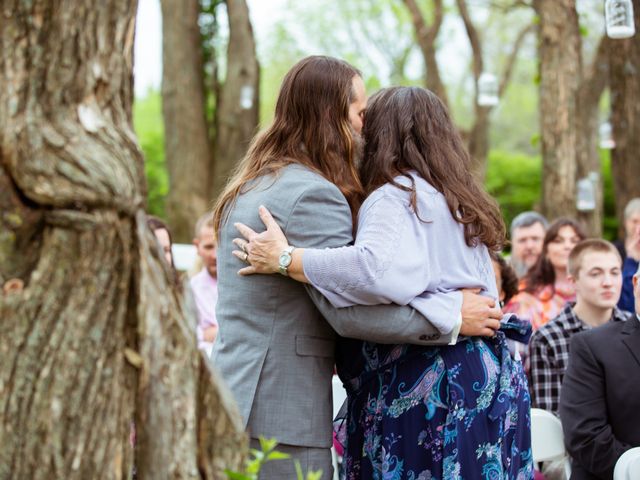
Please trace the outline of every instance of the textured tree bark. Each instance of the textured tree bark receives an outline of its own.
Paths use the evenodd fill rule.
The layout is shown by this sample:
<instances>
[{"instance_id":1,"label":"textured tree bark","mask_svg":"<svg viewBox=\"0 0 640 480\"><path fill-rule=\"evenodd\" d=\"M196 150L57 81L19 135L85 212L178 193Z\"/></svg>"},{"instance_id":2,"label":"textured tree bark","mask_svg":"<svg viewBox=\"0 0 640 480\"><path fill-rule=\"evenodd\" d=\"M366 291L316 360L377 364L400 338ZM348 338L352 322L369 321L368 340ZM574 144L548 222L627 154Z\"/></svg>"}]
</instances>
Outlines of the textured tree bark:
<instances>
[{"instance_id":1,"label":"textured tree bark","mask_svg":"<svg viewBox=\"0 0 640 480\"><path fill-rule=\"evenodd\" d=\"M577 115L576 106L581 70L580 35L575 0L534 0L534 7L540 19L539 30L540 114L543 164L542 211L548 218L553 219L559 216L575 216L576 169L577 145Z\"/></svg>"},{"instance_id":2,"label":"textured tree bark","mask_svg":"<svg viewBox=\"0 0 640 480\"><path fill-rule=\"evenodd\" d=\"M436 57L436 40L442 24L444 14L442 0L433 0L434 18L432 25L428 26L416 0L403 0L411 16L414 27L417 42L420 48L426 68L426 87L433 92L448 106L449 103L446 89L442 81Z\"/></svg>"},{"instance_id":3,"label":"textured tree bark","mask_svg":"<svg viewBox=\"0 0 640 480\"><path fill-rule=\"evenodd\" d=\"M640 150L640 36L640 0L633 1L636 30L636 35L628 40L611 40L615 46L611 49L610 62L610 83L612 112L611 121L613 129L613 134L616 145L612 152L612 170L614 182L616 206L620 237L624 235L623 221L624 217L623 213L626 205L632 198L640 196L640 161L638 157Z\"/></svg>"},{"instance_id":4,"label":"textured tree bark","mask_svg":"<svg viewBox=\"0 0 640 480\"><path fill-rule=\"evenodd\" d=\"M609 70L609 63L608 59L611 40L604 35L600 41L594 58L590 66L582 77L578 92L577 115L577 167L576 174L578 179L587 178L594 173L598 176L593 179L596 192L596 208L592 211L578 212L577 217L585 226L590 236L601 237L603 224L603 185L601 172L602 168L598 151L598 107L601 96L608 84Z\"/></svg>"},{"instance_id":5,"label":"textured tree bark","mask_svg":"<svg viewBox=\"0 0 640 480\"><path fill-rule=\"evenodd\" d=\"M255 42L246 0L226 0L230 34L227 56L227 73L220 96L217 100L215 124L216 136L215 140L213 180L211 186L211 198L214 198L221 192L234 169L245 153L258 124L259 102L259 66L257 58Z\"/></svg>"},{"instance_id":6,"label":"textured tree bark","mask_svg":"<svg viewBox=\"0 0 640 480\"><path fill-rule=\"evenodd\" d=\"M143 159L131 126L133 44L136 1L125 0L88 1L3 1L0 19L0 180L0 206L3 214L0 226L0 276L3 286L18 282L21 286L0 296L0 479L129 479L135 456L128 439L132 419L136 420L138 441L135 461L140 479L199 478L222 478L222 468L240 469L247 446L235 406L196 349L193 316L182 308L154 238L145 225Z\"/></svg>"},{"instance_id":7,"label":"textured tree bark","mask_svg":"<svg viewBox=\"0 0 640 480\"><path fill-rule=\"evenodd\" d=\"M167 215L174 239L181 242L190 242L194 235L193 228L198 218L210 207L211 199L209 187L212 175L212 151L205 111L206 106L203 76L203 65L200 30L198 23L200 5L198 0L161 0L163 23L163 61L162 100L165 135L165 152L170 186L166 201Z\"/></svg>"},{"instance_id":8,"label":"textured tree bark","mask_svg":"<svg viewBox=\"0 0 640 480\"><path fill-rule=\"evenodd\" d=\"M235 167L245 154L258 125L258 109L260 101L260 67L256 53L256 46L246 0L226 0L229 23L229 47L227 53L227 75L217 102L215 125L216 135L214 149L214 174L211 185L212 198L216 197L223 189Z\"/></svg>"}]
</instances>

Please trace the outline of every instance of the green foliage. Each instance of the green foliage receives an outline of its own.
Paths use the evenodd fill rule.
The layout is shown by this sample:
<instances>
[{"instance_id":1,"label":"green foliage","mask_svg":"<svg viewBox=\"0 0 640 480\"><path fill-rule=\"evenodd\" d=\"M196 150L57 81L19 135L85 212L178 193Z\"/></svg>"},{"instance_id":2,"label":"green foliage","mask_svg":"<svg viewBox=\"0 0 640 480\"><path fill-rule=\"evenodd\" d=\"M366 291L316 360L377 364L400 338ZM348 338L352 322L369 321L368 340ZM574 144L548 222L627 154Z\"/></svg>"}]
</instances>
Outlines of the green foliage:
<instances>
[{"instance_id":1,"label":"green foliage","mask_svg":"<svg viewBox=\"0 0 640 480\"><path fill-rule=\"evenodd\" d=\"M257 480L260 471L263 465L268 461L283 460L291 457L287 454L276 450L277 442L275 439L267 439L261 436L259 439L261 449L250 449L250 457L248 461L244 472L237 472L226 470L225 471L229 480ZM294 459L294 464L296 472L296 480L320 480L322 475L322 470L313 471L309 471L305 477L301 467L298 461Z\"/></svg>"},{"instance_id":2,"label":"green foliage","mask_svg":"<svg viewBox=\"0 0 640 480\"><path fill-rule=\"evenodd\" d=\"M600 150L601 163L602 167L601 172L603 183L603 202L604 206L603 217L603 237L609 240L615 240L618 236L618 223L616 215L613 180L611 168L611 161L610 150Z\"/></svg>"},{"instance_id":3,"label":"green foliage","mask_svg":"<svg viewBox=\"0 0 640 480\"><path fill-rule=\"evenodd\" d=\"M509 225L513 218L522 211L534 209L540 198L541 186L541 158L537 156L529 156L525 154L493 150L489 154L485 184L488 192L498 201L506 224Z\"/></svg>"},{"instance_id":4,"label":"green foliage","mask_svg":"<svg viewBox=\"0 0 640 480\"><path fill-rule=\"evenodd\" d=\"M159 217L165 218L165 199L169 186L168 174L165 161L164 146L164 128L161 108L161 94L157 91L151 91L143 98L136 98L134 102L133 113L134 129L138 137L139 142L144 154L148 196L148 212Z\"/></svg>"},{"instance_id":5,"label":"green foliage","mask_svg":"<svg viewBox=\"0 0 640 480\"><path fill-rule=\"evenodd\" d=\"M515 215L527 210L537 210L541 194L542 170L542 162L539 155L534 156L498 150L493 150L489 153L485 183L487 191L497 200L502 212L506 226L510 224ZM613 241L617 235L617 224L611 167L611 160L608 150L601 150L601 174L603 181L603 200L604 206L603 217L603 237Z\"/></svg>"}]
</instances>

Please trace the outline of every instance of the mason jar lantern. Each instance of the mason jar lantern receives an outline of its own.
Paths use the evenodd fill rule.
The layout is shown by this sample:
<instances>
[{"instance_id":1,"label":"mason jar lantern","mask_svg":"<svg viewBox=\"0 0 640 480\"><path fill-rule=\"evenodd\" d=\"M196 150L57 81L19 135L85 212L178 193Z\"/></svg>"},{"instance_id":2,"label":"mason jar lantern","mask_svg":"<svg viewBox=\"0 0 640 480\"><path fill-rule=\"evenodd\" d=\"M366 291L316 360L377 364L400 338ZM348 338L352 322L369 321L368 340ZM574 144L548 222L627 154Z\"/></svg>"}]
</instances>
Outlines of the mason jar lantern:
<instances>
[{"instance_id":1,"label":"mason jar lantern","mask_svg":"<svg viewBox=\"0 0 640 480\"><path fill-rule=\"evenodd\" d=\"M478 105L489 107L495 106L499 103L498 90L498 83L495 75L484 71L479 77L477 86L478 90Z\"/></svg>"},{"instance_id":2,"label":"mason jar lantern","mask_svg":"<svg viewBox=\"0 0 640 480\"><path fill-rule=\"evenodd\" d=\"M606 32L609 37L615 39L620 39L632 37L635 33L634 16L632 0L605 0L605 7Z\"/></svg>"}]
</instances>

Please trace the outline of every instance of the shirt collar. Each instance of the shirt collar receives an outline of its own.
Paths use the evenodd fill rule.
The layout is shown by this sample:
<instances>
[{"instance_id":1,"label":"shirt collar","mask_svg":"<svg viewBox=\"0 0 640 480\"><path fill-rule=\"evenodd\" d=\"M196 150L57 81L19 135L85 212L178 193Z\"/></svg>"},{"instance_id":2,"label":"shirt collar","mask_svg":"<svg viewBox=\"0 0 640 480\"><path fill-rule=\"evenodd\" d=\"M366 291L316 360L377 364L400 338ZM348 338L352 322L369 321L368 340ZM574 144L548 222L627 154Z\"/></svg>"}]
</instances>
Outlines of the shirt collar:
<instances>
[{"instance_id":1,"label":"shirt collar","mask_svg":"<svg viewBox=\"0 0 640 480\"><path fill-rule=\"evenodd\" d=\"M565 316L569 323L573 326L580 326L584 329L588 329L593 328L588 324L580 319L573 310L574 305L575 307L575 302L568 302L565 308ZM623 321L627 320L629 314L624 312L617 307L613 307L610 321ZM640 321L640 316L636 315Z\"/></svg>"}]
</instances>

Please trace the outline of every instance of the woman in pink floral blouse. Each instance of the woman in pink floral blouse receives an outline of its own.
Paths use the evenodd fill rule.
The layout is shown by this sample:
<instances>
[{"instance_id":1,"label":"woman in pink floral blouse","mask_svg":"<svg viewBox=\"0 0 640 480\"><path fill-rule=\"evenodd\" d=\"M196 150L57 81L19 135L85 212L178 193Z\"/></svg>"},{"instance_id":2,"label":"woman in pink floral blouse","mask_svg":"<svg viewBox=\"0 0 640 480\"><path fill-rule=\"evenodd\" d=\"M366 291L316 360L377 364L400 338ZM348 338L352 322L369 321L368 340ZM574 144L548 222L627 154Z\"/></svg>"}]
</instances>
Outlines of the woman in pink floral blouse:
<instances>
[{"instance_id":1,"label":"woman in pink floral blouse","mask_svg":"<svg viewBox=\"0 0 640 480\"><path fill-rule=\"evenodd\" d=\"M575 301L575 293L573 285L567 280L567 265L569 253L575 245L586 237L582 228L577 221L567 218L559 218L551 224L545 235L542 254L520 283L520 291L507 304L504 311L517 314L519 318L530 320L534 331L557 316L563 308L567 301Z\"/></svg>"}]
</instances>

